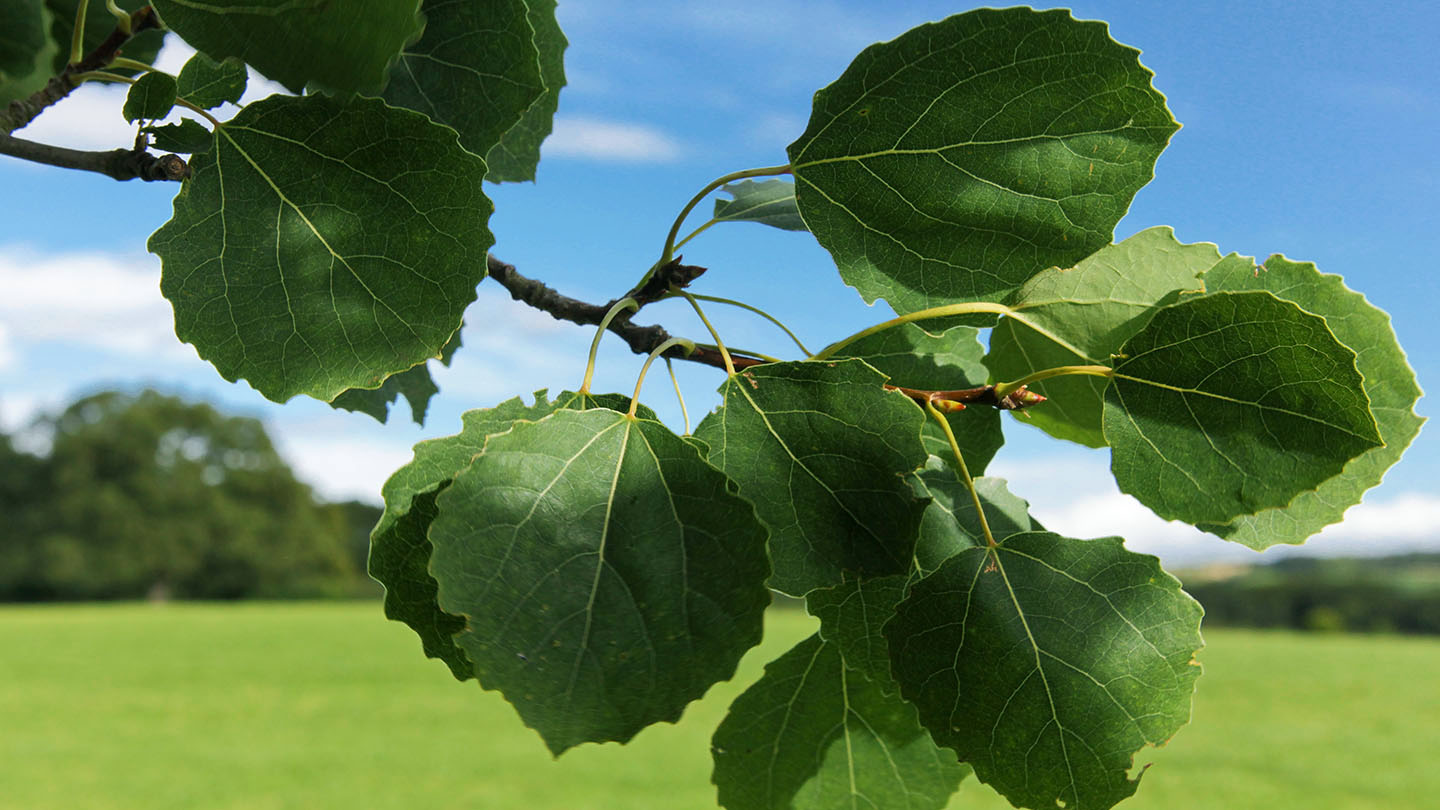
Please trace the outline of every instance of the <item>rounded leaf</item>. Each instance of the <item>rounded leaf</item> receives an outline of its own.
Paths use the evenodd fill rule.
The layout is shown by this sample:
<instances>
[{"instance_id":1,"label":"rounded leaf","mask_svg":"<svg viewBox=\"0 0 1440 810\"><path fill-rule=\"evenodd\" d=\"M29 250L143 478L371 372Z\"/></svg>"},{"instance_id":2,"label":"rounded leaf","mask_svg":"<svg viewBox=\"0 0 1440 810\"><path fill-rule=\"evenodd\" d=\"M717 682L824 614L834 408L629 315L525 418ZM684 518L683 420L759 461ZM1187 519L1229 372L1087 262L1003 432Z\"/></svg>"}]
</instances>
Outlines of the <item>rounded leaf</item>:
<instances>
[{"instance_id":1,"label":"rounded leaf","mask_svg":"<svg viewBox=\"0 0 1440 810\"><path fill-rule=\"evenodd\" d=\"M522 422L487 440L484 451L436 498L438 513L428 532L434 549L429 570L439 584L438 603L447 614L466 617L465 630L454 639L467 654L483 687L500 691L555 754L586 741L626 741L650 723L678 720L685 706L716 682L730 677L743 653L760 640L763 612L768 603L765 532L748 503L731 493L728 479L702 459L697 449L658 423L599 409L580 412L561 410L537 422Z\"/></svg>"},{"instance_id":2,"label":"rounded leaf","mask_svg":"<svg viewBox=\"0 0 1440 810\"><path fill-rule=\"evenodd\" d=\"M1385 312L1366 301L1364 296L1347 288L1340 276L1320 273L1314 264L1295 262L1278 255L1267 260L1260 271L1248 260L1227 261L1206 272L1204 280L1210 290L1264 289L1324 318L1337 339L1356 353L1356 361L1384 446L1369 450L1347 464L1342 473L1322 483L1315 491L1302 493L1285 506L1237 518L1227 524L1201 524L1199 528L1259 550L1280 543L1298 544L1328 525L1339 522L1348 508L1359 503L1365 491L1379 484L1388 469L1395 464L1419 432L1424 420L1413 411L1422 392Z\"/></svg>"},{"instance_id":3,"label":"rounded leaf","mask_svg":"<svg viewBox=\"0 0 1440 810\"><path fill-rule=\"evenodd\" d=\"M1121 490L1134 496L1161 517L1194 523L1222 521L1283 505L1339 473L1353 457L1382 444L1352 351L1337 341L1324 320L1266 292L1235 292L1198 296L1158 310L1150 322L1124 345L1105 399L1104 432L1112 451L1112 471Z\"/></svg>"},{"instance_id":4,"label":"rounded leaf","mask_svg":"<svg viewBox=\"0 0 1440 810\"><path fill-rule=\"evenodd\" d=\"M728 810L826 810L864 807L873 810L937 810L945 805L969 770L936 745L916 718L915 709L894 694L883 692L863 675L850 668L839 648L814 634L765 666L765 674L735 700L711 741L719 803Z\"/></svg>"},{"instance_id":5,"label":"rounded leaf","mask_svg":"<svg viewBox=\"0 0 1440 810\"><path fill-rule=\"evenodd\" d=\"M820 243L833 255L843 278L869 302L883 297L901 314L958 301L1001 301L1033 274L1049 266L1069 266L1111 241L1113 229L1139 188L1152 179L1155 160L1178 127L1134 49L1112 41L1105 23L1076 21L1066 11L980 9L912 29L895 40L866 48L835 83L817 92L808 130L789 147L801 215Z\"/></svg>"},{"instance_id":6,"label":"rounded leaf","mask_svg":"<svg viewBox=\"0 0 1440 810\"><path fill-rule=\"evenodd\" d=\"M977 547L960 552L914 586L885 630L901 694L918 708L920 719L938 744L953 749L977 774L1019 808L1103 810L1134 793L1139 781L1128 778L1136 750L1165 742L1189 719L1191 698L1200 670L1192 658L1202 645L1199 629L1202 610L1159 565L1156 557L1128 552L1119 538L1082 541L1042 532L1015 534L994 547Z\"/></svg>"},{"instance_id":7,"label":"rounded leaf","mask_svg":"<svg viewBox=\"0 0 1440 810\"><path fill-rule=\"evenodd\" d=\"M390 107L376 99L274 96L251 105L216 130L214 146L193 158L192 175L175 199L173 218L150 238L149 246L164 262L160 289L174 307L177 337L190 344L228 380L244 378L266 397L280 402L302 393L328 401L349 388L377 388L389 376L441 355L485 274L487 249L494 241L486 225L492 206L483 192L484 162L459 146L454 132L414 112Z\"/></svg>"}]
</instances>

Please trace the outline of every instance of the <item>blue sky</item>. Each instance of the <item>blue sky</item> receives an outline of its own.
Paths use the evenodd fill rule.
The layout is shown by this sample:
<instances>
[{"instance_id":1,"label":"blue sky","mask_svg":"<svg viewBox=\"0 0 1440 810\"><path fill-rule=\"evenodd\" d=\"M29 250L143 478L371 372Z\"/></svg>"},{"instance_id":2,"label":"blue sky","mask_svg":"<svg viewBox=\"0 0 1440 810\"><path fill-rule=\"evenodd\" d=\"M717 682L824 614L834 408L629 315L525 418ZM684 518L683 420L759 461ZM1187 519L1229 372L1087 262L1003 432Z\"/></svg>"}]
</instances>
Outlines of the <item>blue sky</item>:
<instances>
[{"instance_id":1,"label":"blue sky","mask_svg":"<svg viewBox=\"0 0 1440 810\"><path fill-rule=\"evenodd\" d=\"M1170 224L1180 238L1260 257L1279 252L1337 274L1390 314L1423 386L1440 377L1433 312L1440 290L1428 247L1440 230L1440 58L1434 44L1440 11L1425 3L1387 4L1382 13L1356 14L1354 4L1085 2L1073 5L1076 17L1109 20L1114 37L1138 48L1183 126L1117 232L1117 239L1153 225ZM546 147L538 183L494 188L496 255L578 297L601 301L627 289L656 257L672 217L695 190L728 171L786 162L784 147L803 131L813 91L834 80L862 47L967 7L934 2L560 2L560 19L571 41L556 133ZM542 388L576 387L591 333L522 308L490 282L482 284L455 366L435 374L442 388L423 431L408 423L404 406L388 426L311 401L272 405L244 384L229 385L173 336L169 306L158 294L159 260L144 251L145 238L168 218L175 185L125 183L0 159L0 425L13 431L38 413L98 387L152 385L205 398L265 419L293 464L326 496L377 499L379 486L420 438L454 432L462 411ZM712 268L697 290L746 300L786 320L813 348L887 317L841 283L826 253L807 235L738 224L715 228L686 247L687 261ZM1210 559L1255 560L1248 550L1155 518L1115 489L1107 474L1108 454L1059 444L1022 425L1007 424L1007 445L991 471L1006 476L1048 526L1080 537L1114 533L1179 565ZM1366 553L1440 544L1440 440L1427 430L1366 503L1308 547L1315 553ZM121 93L88 87L18 134L92 149L126 146L134 135L119 116ZM785 352L783 337L750 315L713 310L728 343ZM629 392L641 360L607 340L596 388ZM685 366L679 370L694 419L714 405L718 372ZM703 333L686 310L664 303L644 313L680 335ZM654 375L643 397L678 427L680 418L667 379ZM163 57L173 73L185 58L179 48Z\"/></svg>"}]
</instances>

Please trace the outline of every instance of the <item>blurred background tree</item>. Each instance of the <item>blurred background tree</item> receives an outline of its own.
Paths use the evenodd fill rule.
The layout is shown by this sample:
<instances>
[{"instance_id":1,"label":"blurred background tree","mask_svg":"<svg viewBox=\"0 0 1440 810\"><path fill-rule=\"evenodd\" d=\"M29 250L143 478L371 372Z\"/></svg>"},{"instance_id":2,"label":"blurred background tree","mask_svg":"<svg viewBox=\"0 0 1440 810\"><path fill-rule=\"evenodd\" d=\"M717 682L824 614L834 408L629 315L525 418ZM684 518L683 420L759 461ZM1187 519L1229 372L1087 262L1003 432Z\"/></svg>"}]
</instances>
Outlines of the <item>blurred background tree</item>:
<instances>
[{"instance_id":1,"label":"blurred background tree","mask_svg":"<svg viewBox=\"0 0 1440 810\"><path fill-rule=\"evenodd\" d=\"M148 390L135 394L110 390L82 398L56 415L39 419L26 434L49 451L40 455L19 451L10 436L0 438L0 599L33 600L294 597L374 595L380 590L364 576L364 539L380 510L364 503L326 504L293 475L257 419L224 415L211 406Z\"/></svg>"}]
</instances>

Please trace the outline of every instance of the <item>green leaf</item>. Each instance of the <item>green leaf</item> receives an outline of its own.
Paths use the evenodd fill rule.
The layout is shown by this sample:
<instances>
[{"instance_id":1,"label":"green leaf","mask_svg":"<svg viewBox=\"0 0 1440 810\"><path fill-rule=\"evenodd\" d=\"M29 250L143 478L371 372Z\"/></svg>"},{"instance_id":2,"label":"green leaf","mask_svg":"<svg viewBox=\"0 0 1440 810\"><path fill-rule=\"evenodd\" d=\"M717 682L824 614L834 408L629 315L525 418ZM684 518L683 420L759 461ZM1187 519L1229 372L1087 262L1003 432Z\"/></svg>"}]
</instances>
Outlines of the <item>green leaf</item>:
<instances>
[{"instance_id":1,"label":"green leaf","mask_svg":"<svg viewBox=\"0 0 1440 810\"><path fill-rule=\"evenodd\" d=\"M943 807L969 771L951 753L938 747L917 721L914 708L897 697L884 694L859 673L847 669L837 648L814 634L766 666L764 676L736 699L713 737L714 775L720 804L729 810L823 810L863 807L879 810L923 810Z\"/></svg>"},{"instance_id":2,"label":"green leaf","mask_svg":"<svg viewBox=\"0 0 1440 810\"><path fill-rule=\"evenodd\" d=\"M10 102L25 98L42 89L52 75L50 67L58 46L53 40L46 38L41 48L33 58L29 67L9 76L0 69L0 108L8 106ZM42 7L43 30L49 30L51 26L49 12Z\"/></svg>"},{"instance_id":3,"label":"green leaf","mask_svg":"<svg viewBox=\"0 0 1440 810\"><path fill-rule=\"evenodd\" d=\"M1202 645L1199 628L1202 610L1151 557L1128 552L1118 537L1087 541L1034 532L1013 535L993 548L966 549L914 586L885 631L902 695L917 707L921 721L939 743L973 766L976 775L1018 807L1104 810L1134 792L1139 782L1128 778L1136 750L1163 743L1188 721L1195 680L1200 671L1192 658Z\"/></svg>"},{"instance_id":4,"label":"green leaf","mask_svg":"<svg viewBox=\"0 0 1440 810\"><path fill-rule=\"evenodd\" d=\"M833 645L848 668L864 676L877 689L887 694L896 694L898 687L891 675L888 645L882 634L882 626L894 615L895 607L906 595L909 579L908 575L893 575L865 580L850 579L839 585L812 590L804 597L807 611L821 621L819 636L829 645Z\"/></svg>"},{"instance_id":5,"label":"green leaf","mask_svg":"<svg viewBox=\"0 0 1440 810\"><path fill-rule=\"evenodd\" d=\"M531 181L535 179L542 143L552 130L554 114L558 108L560 90L565 86L564 53L568 43L555 17L556 0L526 0L528 11L527 18L533 30L533 42L539 53L540 72L545 92L532 103L519 120L485 156L490 172L486 179L496 183Z\"/></svg>"},{"instance_id":6,"label":"green leaf","mask_svg":"<svg viewBox=\"0 0 1440 810\"><path fill-rule=\"evenodd\" d=\"M54 54L50 72L57 74L63 70L70 60L70 47L80 0L45 0L45 5L51 14L51 38L58 46ZM105 10L104 4L95 0L85 0L91 4L87 14L81 54L88 54L101 45L116 29L117 19ZM134 35L124 43L123 57L151 65L162 46L166 31L151 29ZM133 12L150 3L150 0L117 0L115 5L127 12ZM106 68L111 72L129 76L137 72L129 69Z\"/></svg>"},{"instance_id":7,"label":"green leaf","mask_svg":"<svg viewBox=\"0 0 1440 810\"><path fill-rule=\"evenodd\" d=\"M390 79L382 97L390 104L424 112L434 121L455 128L465 149L484 157L544 91L539 61L525 2L521 0L480 0L476 2L429 0L421 6L427 19L425 33L420 40L407 46L390 70Z\"/></svg>"},{"instance_id":8,"label":"green leaf","mask_svg":"<svg viewBox=\"0 0 1440 810\"><path fill-rule=\"evenodd\" d=\"M175 77L159 72L149 72L140 77L130 88L122 110L126 120L132 122L140 120L156 120L166 117L174 106L177 93Z\"/></svg>"},{"instance_id":9,"label":"green leaf","mask_svg":"<svg viewBox=\"0 0 1440 810\"><path fill-rule=\"evenodd\" d=\"M177 79L179 96L204 109L211 109L226 103L238 103L246 88L248 79L246 67L240 60L231 57L219 62L198 51L182 68Z\"/></svg>"},{"instance_id":10,"label":"green leaf","mask_svg":"<svg viewBox=\"0 0 1440 810\"><path fill-rule=\"evenodd\" d=\"M1169 227L1155 227L1139 233L1119 243L1102 248L1072 268L1049 268L1033 276L1007 303L1013 313L1002 319L991 336L991 350L984 361L995 381L1016 381L1035 371L1066 365L1107 364L1127 338L1140 329L1157 306L1174 302L1182 291L1201 289L1197 276L1221 260L1214 244L1181 244ZM1044 405L1025 410L1023 421L1060 438L1095 447L1105 446L1102 428L1103 379L1081 375L1067 375L1033 383L1030 389L1049 398Z\"/></svg>"},{"instance_id":11,"label":"green leaf","mask_svg":"<svg viewBox=\"0 0 1440 810\"><path fill-rule=\"evenodd\" d=\"M438 603L445 612L467 618L465 631L454 638L473 663L482 687L500 691L555 754L586 741L626 741L650 723L677 720L686 705L716 682L729 678L743 653L761 639L763 611L768 603L765 532L749 505L729 491L728 480L662 424L605 410L559 411L535 422L516 423L509 432L487 438L484 451L436 500L439 512L428 533L434 547L430 569L439 584Z\"/></svg>"},{"instance_id":12,"label":"green leaf","mask_svg":"<svg viewBox=\"0 0 1440 810\"><path fill-rule=\"evenodd\" d=\"M717 199L714 204L713 220L723 222L753 221L784 230L799 231L807 230L795 201L795 186L793 182L779 179L762 181L747 180L724 185L719 191L733 195L731 200Z\"/></svg>"},{"instance_id":13,"label":"green leaf","mask_svg":"<svg viewBox=\"0 0 1440 810\"><path fill-rule=\"evenodd\" d=\"M833 255L842 276L868 303L883 297L901 314L959 301L1001 301L1041 268L1070 266L1111 241L1113 229L1139 188L1151 179L1155 161L1178 126L1138 60L1138 51L1110 40L1104 23L1075 21L1066 11L981 9L915 28L894 40L866 48L836 82L818 92L807 131L789 147L800 211L817 240Z\"/></svg>"},{"instance_id":14,"label":"green leaf","mask_svg":"<svg viewBox=\"0 0 1440 810\"><path fill-rule=\"evenodd\" d=\"M453 131L411 111L389 107L377 99L275 96L250 105L216 131L215 147L192 160L193 175L176 198L174 217L150 238L149 248L163 260L161 290L175 307L177 337L192 344L229 381L243 377L268 398L281 402L301 392L329 402L348 388L377 387L388 376L437 356L455 333L485 271L486 250L494 241L486 225L492 207L483 192L484 162L461 148Z\"/></svg>"},{"instance_id":15,"label":"green leaf","mask_svg":"<svg viewBox=\"0 0 1440 810\"><path fill-rule=\"evenodd\" d=\"M901 393L883 390L884 376L857 359L822 363L798 362L757 365L729 378L721 388L725 404L703 420L694 433L711 447L709 460L734 480L770 531L771 587L797 597L815 588L838 584L846 573L864 577L903 573L909 568L924 503L914 497L904 477L925 462L926 454L919 439L923 413Z\"/></svg>"},{"instance_id":16,"label":"green leaf","mask_svg":"<svg viewBox=\"0 0 1440 810\"><path fill-rule=\"evenodd\" d=\"M144 128L145 132L152 136L155 148L163 151L185 153L201 152L210 148L214 141L214 135L208 128L194 120L186 118L177 123Z\"/></svg>"},{"instance_id":17,"label":"green leaf","mask_svg":"<svg viewBox=\"0 0 1440 810\"><path fill-rule=\"evenodd\" d=\"M820 635L826 642L837 645L848 666L864 674L885 693L895 692L887 644L881 632L884 625L894 614L897 603L904 598L910 585L936 569L943 561L967 549L987 544L986 535L977 517L973 498L948 465L932 455L925 468L911 478L917 493L931 500L924 514L911 573L865 580L850 579L836 586L810 591L805 597L808 611L821 621ZM1009 492L1003 479L982 477L973 480L991 532L997 538L1041 528L1028 514L1028 504Z\"/></svg>"},{"instance_id":18,"label":"green leaf","mask_svg":"<svg viewBox=\"0 0 1440 810\"><path fill-rule=\"evenodd\" d=\"M918 494L929 499L916 549L914 578L926 576L947 559L968 548L986 545L988 540L977 514L972 496L950 467L932 455L925 467L911 479ZM973 479L992 537L1000 539L1016 533L1041 530L1041 525L1028 513L1029 503L1009 492L1004 478L982 477Z\"/></svg>"},{"instance_id":19,"label":"green leaf","mask_svg":"<svg viewBox=\"0 0 1440 810\"><path fill-rule=\"evenodd\" d=\"M887 376L893 385L924 390L952 390L985 385L987 373L981 361L984 351L977 338L978 329L958 325L935 335L916 324L911 323L879 332L846 345L834 356L860 358ZM973 406L945 416L955 435L970 475L981 475L1004 441L999 412L990 406ZM932 418L926 418L923 437L927 450L953 464L953 453L944 432Z\"/></svg>"},{"instance_id":20,"label":"green leaf","mask_svg":"<svg viewBox=\"0 0 1440 810\"><path fill-rule=\"evenodd\" d=\"M420 34L419 0L348 0L344 3L313 0L211 0L203 4L184 0L152 0L168 27L197 49L217 59L236 57L297 94L310 85L336 91L373 91L383 86L387 69L405 44Z\"/></svg>"},{"instance_id":21,"label":"green leaf","mask_svg":"<svg viewBox=\"0 0 1440 810\"><path fill-rule=\"evenodd\" d=\"M1108 383L1104 379L1087 375L1065 375L1030 384L1031 390L1048 398L1044 403L1024 410L1018 421L1031 424L1057 438L1096 448L1106 446L1102 422L1104 392ZM1094 365L1090 358L1078 354L1059 342L1027 326L1018 318L1004 317L992 330L986 364L992 368L992 378L999 381L1018 380L1033 371L1070 365Z\"/></svg>"},{"instance_id":22,"label":"green leaf","mask_svg":"<svg viewBox=\"0 0 1440 810\"><path fill-rule=\"evenodd\" d=\"M37 67L36 61L46 44L44 9L41 0L0 0L0 79L6 80L23 78L31 74Z\"/></svg>"},{"instance_id":23,"label":"green leaf","mask_svg":"<svg viewBox=\"0 0 1440 810\"><path fill-rule=\"evenodd\" d=\"M1250 260L1237 257L1214 267L1203 276L1208 289L1215 291L1265 289L1323 318L1338 340L1356 353L1356 361L1384 446L1370 450L1347 463L1341 474L1300 495L1283 508L1269 509L1222 524L1201 524L1199 528L1259 550L1280 543L1299 544L1328 524L1339 522L1347 508L1359 503L1365 491L1378 484L1418 433L1424 420L1413 412L1421 391L1397 341L1388 314L1368 303L1361 294L1349 290L1339 276L1320 273L1313 264L1293 262L1281 256L1271 256L1260 273Z\"/></svg>"},{"instance_id":24,"label":"green leaf","mask_svg":"<svg viewBox=\"0 0 1440 810\"><path fill-rule=\"evenodd\" d=\"M1338 473L1352 458L1381 443L1352 351L1338 342L1323 319L1266 292L1223 292L1192 298L1159 310L1150 322L1124 345L1105 399L1104 430L1112 452L1112 471L1121 490L1134 496L1160 516L1192 523L1220 523L1267 508L1282 506Z\"/></svg>"},{"instance_id":25,"label":"green leaf","mask_svg":"<svg viewBox=\"0 0 1440 810\"><path fill-rule=\"evenodd\" d=\"M387 421L390 406L403 396L409 404L413 421L423 426L430 399L439 391L430 373L428 361L388 377L380 387L375 389L350 389L342 393L329 403L332 407L354 412L362 412L382 423ZM455 334L442 350L438 359L442 365L448 366L454 353L461 345L461 331L457 330Z\"/></svg>"},{"instance_id":26,"label":"green leaf","mask_svg":"<svg viewBox=\"0 0 1440 810\"><path fill-rule=\"evenodd\" d=\"M386 509L371 534L369 574L385 587L385 616L408 625L420 636L425 655L444 661L458 680L474 678L473 665L452 637L466 627L463 618L444 612L437 603L437 583L428 570L432 549L427 533L436 515L435 498L483 450L488 437L508 430L519 421L535 421L561 408L629 407L617 397L590 397L567 392L550 402L544 390L536 392L534 404L526 406L518 396L491 409L471 410L462 415L462 432L452 436L424 441L414 446L414 459L391 475L382 489Z\"/></svg>"}]
</instances>

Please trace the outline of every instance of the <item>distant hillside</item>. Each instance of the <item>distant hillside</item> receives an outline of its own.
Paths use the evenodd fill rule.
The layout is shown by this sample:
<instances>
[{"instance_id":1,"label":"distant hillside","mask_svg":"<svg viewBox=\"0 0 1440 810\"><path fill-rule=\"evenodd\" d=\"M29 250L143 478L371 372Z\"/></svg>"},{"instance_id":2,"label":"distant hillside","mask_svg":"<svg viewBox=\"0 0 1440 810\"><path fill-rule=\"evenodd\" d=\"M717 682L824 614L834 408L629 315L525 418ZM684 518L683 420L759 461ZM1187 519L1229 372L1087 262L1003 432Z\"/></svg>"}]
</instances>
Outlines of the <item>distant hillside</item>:
<instances>
[{"instance_id":1,"label":"distant hillside","mask_svg":"<svg viewBox=\"0 0 1440 810\"><path fill-rule=\"evenodd\" d=\"M1329 631L1440 634L1440 553L1416 553L1374 558L1328 558L1292 557L1257 566L1215 566L1182 572L1178 575L1192 594L1205 606L1207 624L1252 627L1269 627Z\"/></svg>"}]
</instances>

